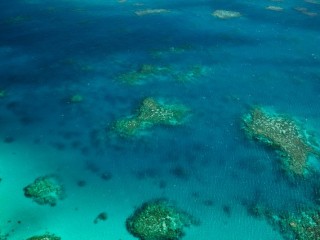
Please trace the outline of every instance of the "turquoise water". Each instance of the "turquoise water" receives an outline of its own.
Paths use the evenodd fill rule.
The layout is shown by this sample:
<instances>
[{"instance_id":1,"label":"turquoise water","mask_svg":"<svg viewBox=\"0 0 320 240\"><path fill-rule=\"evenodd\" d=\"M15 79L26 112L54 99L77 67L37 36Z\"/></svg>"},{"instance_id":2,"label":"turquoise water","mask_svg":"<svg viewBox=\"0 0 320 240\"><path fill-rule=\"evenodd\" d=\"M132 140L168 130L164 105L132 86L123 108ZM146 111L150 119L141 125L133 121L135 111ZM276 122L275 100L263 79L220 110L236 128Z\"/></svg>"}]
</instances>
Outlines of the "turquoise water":
<instances>
[{"instance_id":1,"label":"turquoise water","mask_svg":"<svg viewBox=\"0 0 320 240\"><path fill-rule=\"evenodd\" d=\"M319 167L305 178L289 179L279 164L279 156L275 150L248 138L242 128L242 118L254 105L294 118L319 143L320 129L320 1L197 1L193 0L177 1L100 1L78 0L62 1L13 0L0 2L0 138L0 205L0 232L4 239L20 240L50 232L66 240L85 239L137 239L127 231L125 222L138 206L153 199L166 198L199 220L200 224L187 228L183 239L258 240L293 239L281 232L264 217L256 218L249 213L248 206L259 204L271 210L274 216L283 213L295 213L305 208L317 209L320 201L315 201L314 191L319 185ZM129 137L121 137L114 130L114 124L117 120L136 115L142 101L148 97L167 103L182 105L188 108L188 115L180 125L157 124ZM65 188L65 195L55 206L41 205L24 196L23 189L37 178L54 174ZM211 14L216 10L238 11L241 16L224 20ZM107 220L93 223L100 212L107 212ZM315 157L312 164L318 166L320 160ZM304 239L319 240L316 236ZM271 10L268 6L282 7Z\"/></svg>"}]
</instances>

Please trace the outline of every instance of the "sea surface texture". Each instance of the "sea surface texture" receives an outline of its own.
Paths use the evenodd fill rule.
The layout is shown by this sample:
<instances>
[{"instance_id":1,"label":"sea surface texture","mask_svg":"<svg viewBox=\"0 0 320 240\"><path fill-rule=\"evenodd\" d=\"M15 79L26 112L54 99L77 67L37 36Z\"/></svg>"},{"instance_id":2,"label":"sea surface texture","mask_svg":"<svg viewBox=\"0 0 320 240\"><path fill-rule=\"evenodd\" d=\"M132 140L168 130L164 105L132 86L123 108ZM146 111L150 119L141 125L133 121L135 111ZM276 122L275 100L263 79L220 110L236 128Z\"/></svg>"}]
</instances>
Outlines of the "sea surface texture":
<instances>
[{"instance_id":1,"label":"sea surface texture","mask_svg":"<svg viewBox=\"0 0 320 240\"><path fill-rule=\"evenodd\" d=\"M320 240L320 0L315 0L87 0L0 0L0 240L236 240Z\"/></svg>"}]
</instances>

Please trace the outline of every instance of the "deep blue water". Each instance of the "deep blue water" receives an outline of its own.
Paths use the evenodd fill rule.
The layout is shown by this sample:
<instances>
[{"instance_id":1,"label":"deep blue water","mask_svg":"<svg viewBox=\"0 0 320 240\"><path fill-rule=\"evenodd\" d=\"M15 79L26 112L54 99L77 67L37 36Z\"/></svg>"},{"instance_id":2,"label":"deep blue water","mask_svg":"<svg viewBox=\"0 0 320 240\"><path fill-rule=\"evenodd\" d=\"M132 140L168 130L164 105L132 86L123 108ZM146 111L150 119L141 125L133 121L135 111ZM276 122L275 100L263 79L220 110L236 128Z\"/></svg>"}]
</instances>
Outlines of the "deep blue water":
<instances>
[{"instance_id":1,"label":"deep blue water","mask_svg":"<svg viewBox=\"0 0 320 240\"><path fill-rule=\"evenodd\" d=\"M67 198L57 205L63 206L65 201L72 205L74 191L78 191L77 180L86 181L86 191L78 196L92 196L97 202L102 173L110 174L111 178L107 180L108 188L130 193L135 191L135 196L126 195L119 199L116 192L114 201L127 207L119 216L130 214L137 205L154 198L166 197L195 215L204 224L194 228L191 237L198 239L231 239L213 231L209 237L203 235L201 230L218 209L224 209L232 218L240 205L245 210L245 203L258 202L279 211L295 211L302 206L316 207L312 199L312 184L317 181L317 174L309 180L290 182L279 169L277 154L271 149L248 139L241 128L241 118L252 106L259 105L293 117L301 122L319 138L320 132L320 4L301 1L197 1L193 0L177 1L127 1L122 3L115 1L0 1L0 91L4 90L4 96L0 98L0 131L1 149L19 153L21 146L31 150L29 156L14 163L14 158L0 156L0 178L0 188L8 189L16 183L6 180L6 171L22 179L17 188L21 189L39 176L52 173L60 175L67 187ZM183 104L191 110L191 114L185 124L178 126L159 126L149 129L147 135L136 138L122 139L110 133L111 125L118 119L134 114L140 103L146 96ZM9 239L25 239L33 235L54 231L65 239L73 239L49 221L47 214L40 225L31 221L15 226L10 225L7 221L16 221L20 218L27 219L24 209L21 214L6 212L5 216L0 217L0 233L6 233L14 228L19 234L10 231ZM137 84L127 84L119 80L119 76L139 69L145 64L170 69L148 76ZM218 19L210 14L217 8L240 12L242 16L234 19ZM168 13L137 16L134 12L143 9L169 9ZM28 172L29 177L19 176L26 165L37 166L36 160L47 166ZM37 206L29 200L21 201L20 210L31 206L36 210L47 206ZM33 158L34 149L44 154L50 149L49 157ZM264 239L265 233L253 230L252 239ZM311 16L294 9L302 6L317 15ZM83 101L71 104L70 97L81 94ZM264 9L271 5L284 7L281 12ZM245 234L234 230L235 239L248 239ZM126 236L120 235L119 239L135 239L130 235ZM7 210L9 202L4 201L0 206ZM191 72L195 67L201 69L199 75ZM115 229L126 227L115 221ZM104 237L117 235L106 230ZM106 201L106 209L112 209L112 204ZM2 190L3 197L11 194ZM111 215L105 224L113 221ZM16 194L24 198L22 191ZM100 238L92 235L92 240ZM215 210L210 209L211 202Z\"/></svg>"}]
</instances>

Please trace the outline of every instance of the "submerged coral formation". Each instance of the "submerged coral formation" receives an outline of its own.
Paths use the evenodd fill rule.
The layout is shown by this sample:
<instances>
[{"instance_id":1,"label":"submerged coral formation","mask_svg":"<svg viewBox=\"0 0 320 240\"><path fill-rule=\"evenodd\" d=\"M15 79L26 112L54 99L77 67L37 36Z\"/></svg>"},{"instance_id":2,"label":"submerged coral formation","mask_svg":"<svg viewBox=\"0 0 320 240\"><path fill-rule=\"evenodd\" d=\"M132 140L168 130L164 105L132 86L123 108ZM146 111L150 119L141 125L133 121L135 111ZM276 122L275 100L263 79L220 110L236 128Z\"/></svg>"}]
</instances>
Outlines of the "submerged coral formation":
<instances>
[{"instance_id":1,"label":"submerged coral formation","mask_svg":"<svg viewBox=\"0 0 320 240\"><path fill-rule=\"evenodd\" d=\"M185 83L188 82L194 82L204 76L207 75L210 69L209 67L202 65L192 65L182 69L178 67L170 65L171 66L161 66L149 64L143 64L134 69L123 73L117 76L117 80L122 83L130 85L139 85L147 83L145 82L157 81L170 80L168 81L174 80ZM168 53L165 51L159 51L151 53L158 57ZM185 51L182 49L174 48L169 52L174 51Z\"/></svg>"},{"instance_id":2,"label":"submerged coral formation","mask_svg":"<svg viewBox=\"0 0 320 240\"><path fill-rule=\"evenodd\" d=\"M0 240L7 240L8 236L8 234L5 234L1 233L1 230L0 233Z\"/></svg>"},{"instance_id":3,"label":"submerged coral formation","mask_svg":"<svg viewBox=\"0 0 320 240\"><path fill-rule=\"evenodd\" d=\"M300 211L296 213L290 213L278 215L272 215L272 219L268 219L272 224L278 228L281 233L286 239L305 240L320 240L320 209L312 209L310 210Z\"/></svg>"},{"instance_id":4,"label":"submerged coral formation","mask_svg":"<svg viewBox=\"0 0 320 240\"><path fill-rule=\"evenodd\" d=\"M129 72L124 73L118 76L119 81L127 84L132 85L140 84L156 76L160 76L169 72L170 71L168 67L163 67L150 64L143 64L136 69Z\"/></svg>"},{"instance_id":5,"label":"submerged coral formation","mask_svg":"<svg viewBox=\"0 0 320 240\"><path fill-rule=\"evenodd\" d=\"M268 223L272 225L274 229L278 231L283 237L283 239L290 240L320 240L320 208L309 208L305 206L300 206L297 210L291 211L286 210L282 211L277 210L269 208L262 204L258 203L248 204L247 209L249 214L254 217L264 218Z\"/></svg>"},{"instance_id":6,"label":"submerged coral formation","mask_svg":"<svg viewBox=\"0 0 320 240\"><path fill-rule=\"evenodd\" d=\"M101 214L100 212L94 220L94 224L96 224L101 221L106 221L108 218L108 214L105 212L101 212Z\"/></svg>"},{"instance_id":7,"label":"submerged coral formation","mask_svg":"<svg viewBox=\"0 0 320 240\"><path fill-rule=\"evenodd\" d=\"M319 15L315 12L310 12L307 8L303 7L295 7L294 9L299 12L303 14L308 16L313 17Z\"/></svg>"},{"instance_id":8,"label":"submerged coral formation","mask_svg":"<svg viewBox=\"0 0 320 240\"><path fill-rule=\"evenodd\" d=\"M313 185L312 190L312 199L314 203L320 206L320 183L317 182L317 183Z\"/></svg>"},{"instance_id":9,"label":"submerged coral formation","mask_svg":"<svg viewBox=\"0 0 320 240\"><path fill-rule=\"evenodd\" d=\"M27 239L28 240L61 240L61 238L53 234L45 233L47 234L42 235L34 236Z\"/></svg>"},{"instance_id":10,"label":"submerged coral formation","mask_svg":"<svg viewBox=\"0 0 320 240\"><path fill-rule=\"evenodd\" d=\"M169 13L170 11L166 9L144 9L146 10L141 10L135 11L135 14L138 16L150 15L151 14L156 14Z\"/></svg>"},{"instance_id":11,"label":"submerged coral formation","mask_svg":"<svg viewBox=\"0 0 320 240\"><path fill-rule=\"evenodd\" d=\"M173 78L182 83L190 82L194 82L200 78L203 77L208 74L209 70L210 69L206 67L201 65L192 65L194 66L190 66L189 69L184 69L180 71L174 72L171 74Z\"/></svg>"},{"instance_id":12,"label":"submerged coral formation","mask_svg":"<svg viewBox=\"0 0 320 240\"><path fill-rule=\"evenodd\" d=\"M180 238L184 235L184 228L193 224L193 220L190 215L179 210L167 201L163 200L156 200L154 201L146 202L139 208L134 212L134 214L127 219L126 224L128 231L133 235L141 240L176 240Z\"/></svg>"},{"instance_id":13,"label":"submerged coral formation","mask_svg":"<svg viewBox=\"0 0 320 240\"><path fill-rule=\"evenodd\" d=\"M79 103L83 101L84 99L84 97L83 96L79 94L74 94L76 95L72 95L69 100L70 103Z\"/></svg>"},{"instance_id":14,"label":"submerged coral formation","mask_svg":"<svg viewBox=\"0 0 320 240\"><path fill-rule=\"evenodd\" d=\"M235 18L241 17L241 13L240 12L224 10L215 10L212 14L212 16L222 19L226 19Z\"/></svg>"},{"instance_id":15,"label":"submerged coral formation","mask_svg":"<svg viewBox=\"0 0 320 240\"><path fill-rule=\"evenodd\" d=\"M63 187L59 182L55 176L48 176L40 177L36 179L35 180L35 181L24 188L24 195L29 198L31 198L37 203L41 205L49 205L54 206L57 204L58 200L62 199L64 196L64 192Z\"/></svg>"},{"instance_id":16,"label":"submerged coral formation","mask_svg":"<svg viewBox=\"0 0 320 240\"><path fill-rule=\"evenodd\" d=\"M135 116L129 117L116 121L113 128L121 136L132 136L136 134L140 131L153 126L158 125L178 125L183 123L189 111L185 106L181 105L173 105L165 104L161 103L150 97L145 99L144 99L142 103Z\"/></svg>"},{"instance_id":17,"label":"submerged coral formation","mask_svg":"<svg viewBox=\"0 0 320 240\"><path fill-rule=\"evenodd\" d=\"M2 89L0 89L0 98L2 98L6 96L6 91Z\"/></svg>"},{"instance_id":18,"label":"submerged coral formation","mask_svg":"<svg viewBox=\"0 0 320 240\"><path fill-rule=\"evenodd\" d=\"M283 11L283 8L278 6L274 6L270 5L272 6L267 6L266 9L269 10L278 12Z\"/></svg>"},{"instance_id":19,"label":"submerged coral formation","mask_svg":"<svg viewBox=\"0 0 320 240\"><path fill-rule=\"evenodd\" d=\"M29 20L31 20L31 17L19 15L17 16L13 16L6 19L1 23L12 25L19 24L21 24L27 22Z\"/></svg>"},{"instance_id":20,"label":"submerged coral formation","mask_svg":"<svg viewBox=\"0 0 320 240\"><path fill-rule=\"evenodd\" d=\"M284 169L288 174L296 176L304 176L308 171L308 166L307 161L309 156L312 154L320 156L319 151L309 143L304 131L294 120L285 116L281 116L277 114L268 113L264 110L260 108L255 108L248 114L244 115L243 120L243 127L247 134L251 137L274 147L279 151Z\"/></svg>"}]
</instances>

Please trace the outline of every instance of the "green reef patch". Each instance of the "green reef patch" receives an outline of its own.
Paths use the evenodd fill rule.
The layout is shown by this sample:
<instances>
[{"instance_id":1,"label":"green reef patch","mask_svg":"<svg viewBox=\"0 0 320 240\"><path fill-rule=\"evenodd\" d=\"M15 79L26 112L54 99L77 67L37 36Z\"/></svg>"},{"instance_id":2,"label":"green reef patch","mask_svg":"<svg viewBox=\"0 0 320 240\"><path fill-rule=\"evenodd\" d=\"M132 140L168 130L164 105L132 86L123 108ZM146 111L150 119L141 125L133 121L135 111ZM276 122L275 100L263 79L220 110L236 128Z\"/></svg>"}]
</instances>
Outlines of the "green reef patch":
<instances>
[{"instance_id":1,"label":"green reef patch","mask_svg":"<svg viewBox=\"0 0 320 240\"><path fill-rule=\"evenodd\" d=\"M275 230L279 232L285 240L320 240L320 209L316 207L301 206L296 210L292 211L282 210L277 210L267 207L262 204L257 203L252 205L247 206L248 213L253 217L265 219L273 228Z\"/></svg>"},{"instance_id":2,"label":"green reef patch","mask_svg":"<svg viewBox=\"0 0 320 240\"><path fill-rule=\"evenodd\" d=\"M309 209L307 210L301 210L295 213L288 213L277 215L272 215L268 220L274 226L278 229L285 239L304 240L320 240L320 209Z\"/></svg>"},{"instance_id":3,"label":"green reef patch","mask_svg":"<svg viewBox=\"0 0 320 240\"><path fill-rule=\"evenodd\" d=\"M1 230L0 233L0 240L7 240L8 238L8 234L5 234L1 233Z\"/></svg>"},{"instance_id":4,"label":"green reef patch","mask_svg":"<svg viewBox=\"0 0 320 240\"><path fill-rule=\"evenodd\" d=\"M128 218L126 222L127 230L134 236L142 240L175 240L179 239L185 235L184 228L196 223L196 221L188 214L180 210L165 200L153 200L145 203L134 212L133 215Z\"/></svg>"},{"instance_id":5,"label":"green reef patch","mask_svg":"<svg viewBox=\"0 0 320 240\"><path fill-rule=\"evenodd\" d=\"M72 95L69 99L69 102L72 103L79 103L83 102L84 98L83 96L79 94L74 94L76 95Z\"/></svg>"},{"instance_id":6,"label":"green reef patch","mask_svg":"<svg viewBox=\"0 0 320 240\"><path fill-rule=\"evenodd\" d=\"M2 98L6 97L7 94L5 90L0 88L0 98Z\"/></svg>"},{"instance_id":7,"label":"green reef patch","mask_svg":"<svg viewBox=\"0 0 320 240\"><path fill-rule=\"evenodd\" d=\"M117 78L120 82L125 83L129 85L138 85L150 80L150 79L161 76L164 74L168 74L170 71L170 69L166 67L162 67L150 64L142 64L134 70L124 73L120 74Z\"/></svg>"},{"instance_id":8,"label":"green reef patch","mask_svg":"<svg viewBox=\"0 0 320 240\"><path fill-rule=\"evenodd\" d=\"M150 64L141 64L134 69L130 71L119 74L116 79L120 82L129 85L142 85L148 82L157 81L161 81L165 80L174 81L181 83L188 83L195 82L202 78L202 77L207 76L210 70L208 67L201 65L193 65L185 67L182 69L177 66L172 65L168 66L161 66Z\"/></svg>"},{"instance_id":9,"label":"green reef patch","mask_svg":"<svg viewBox=\"0 0 320 240\"><path fill-rule=\"evenodd\" d=\"M34 236L27 239L28 240L61 240L61 238L53 234L45 233L47 234L42 235Z\"/></svg>"},{"instance_id":10,"label":"green reef patch","mask_svg":"<svg viewBox=\"0 0 320 240\"><path fill-rule=\"evenodd\" d=\"M306 132L299 123L290 117L270 112L268 112L264 109L257 107L252 109L249 113L244 115L242 119L243 124L243 128L249 137L271 146L275 148L279 154L282 166L287 174L290 176L304 176L312 169L308 163L308 158L312 155L316 156L319 160L320 156L319 150L309 141L309 137Z\"/></svg>"},{"instance_id":11,"label":"green reef patch","mask_svg":"<svg viewBox=\"0 0 320 240\"><path fill-rule=\"evenodd\" d=\"M283 221L282 225L288 226L290 230L294 233L295 237L295 239L300 240L313 240L320 239L320 211L318 210L312 210L308 211L304 211L298 214L292 214L287 218L283 219Z\"/></svg>"},{"instance_id":12,"label":"green reef patch","mask_svg":"<svg viewBox=\"0 0 320 240\"><path fill-rule=\"evenodd\" d=\"M186 106L177 104L166 104L162 102L155 100L154 98L148 97L143 100L135 115L118 120L114 123L113 130L121 136L126 137L134 136L146 129L158 125L168 125L172 126L179 125L183 124L189 114L189 110Z\"/></svg>"},{"instance_id":13,"label":"green reef patch","mask_svg":"<svg viewBox=\"0 0 320 240\"><path fill-rule=\"evenodd\" d=\"M48 176L40 177L36 179L35 180L35 181L24 188L24 195L27 197L32 199L37 203L41 205L48 205L55 206L59 200L63 199L65 195L63 186L61 184L55 176Z\"/></svg>"}]
</instances>

